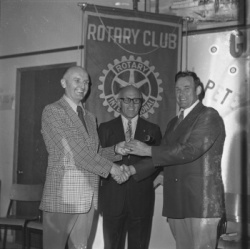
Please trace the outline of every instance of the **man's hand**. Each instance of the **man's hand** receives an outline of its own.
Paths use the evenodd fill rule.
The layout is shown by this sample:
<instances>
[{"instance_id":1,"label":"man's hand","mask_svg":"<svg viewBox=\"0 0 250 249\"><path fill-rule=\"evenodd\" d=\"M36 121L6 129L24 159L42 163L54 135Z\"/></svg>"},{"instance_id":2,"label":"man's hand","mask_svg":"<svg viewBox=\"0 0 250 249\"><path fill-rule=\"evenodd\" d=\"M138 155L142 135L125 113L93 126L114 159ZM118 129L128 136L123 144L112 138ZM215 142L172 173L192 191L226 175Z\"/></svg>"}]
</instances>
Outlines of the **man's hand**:
<instances>
[{"instance_id":1,"label":"man's hand","mask_svg":"<svg viewBox=\"0 0 250 249\"><path fill-rule=\"evenodd\" d=\"M126 143L126 147L128 151L129 149L129 154L132 154L140 156L151 156L151 146L149 146L146 144L137 140L131 140L130 142Z\"/></svg>"},{"instance_id":2,"label":"man's hand","mask_svg":"<svg viewBox=\"0 0 250 249\"><path fill-rule=\"evenodd\" d=\"M133 165L128 166L124 165L120 166L123 167L123 171L128 173L129 175L130 176L136 174L136 171Z\"/></svg>"},{"instance_id":3,"label":"man's hand","mask_svg":"<svg viewBox=\"0 0 250 249\"><path fill-rule=\"evenodd\" d=\"M131 175L129 170L127 166L125 165L119 166L115 164L113 164L113 165L110 172L112 176L117 182L118 183L120 184L126 181L127 181L130 176Z\"/></svg>"},{"instance_id":4,"label":"man's hand","mask_svg":"<svg viewBox=\"0 0 250 249\"><path fill-rule=\"evenodd\" d=\"M130 171L131 176L132 175L136 174L136 170L133 165L132 165L128 166L128 167Z\"/></svg>"},{"instance_id":5,"label":"man's hand","mask_svg":"<svg viewBox=\"0 0 250 249\"><path fill-rule=\"evenodd\" d=\"M155 188L156 188L160 185L164 186L163 185L163 183L164 177L162 173L160 173L155 179L153 183L154 187Z\"/></svg>"},{"instance_id":6,"label":"man's hand","mask_svg":"<svg viewBox=\"0 0 250 249\"><path fill-rule=\"evenodd\" d=\"M121 156L128 155L129 150L126 146L126 142L124 141L122 142L121 142L115 145L115 153L118 154L123 155Z\"/></svg>"},{"instance_id":7,"label":"man's hand","mask_svg":"<svg viewBox=\"0 0 250 249\"><path fill-rule=\"evenodd\" d=\"M120 166L120 168L123 172L125 174L129 177L131 176L131 172L129 167L131 166L127 166L123 164L123 165Z\"/></svg>"}]
</instances>

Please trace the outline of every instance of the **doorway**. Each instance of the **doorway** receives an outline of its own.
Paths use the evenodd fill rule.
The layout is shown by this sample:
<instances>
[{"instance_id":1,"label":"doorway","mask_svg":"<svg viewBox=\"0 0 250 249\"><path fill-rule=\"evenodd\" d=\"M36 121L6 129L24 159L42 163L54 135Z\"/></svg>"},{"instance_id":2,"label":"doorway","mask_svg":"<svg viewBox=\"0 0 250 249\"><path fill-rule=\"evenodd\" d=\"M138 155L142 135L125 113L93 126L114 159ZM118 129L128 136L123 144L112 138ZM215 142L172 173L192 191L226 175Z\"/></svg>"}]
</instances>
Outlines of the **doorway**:
<instances>
[{"instance_id":1,"label":"doorway","mask_svg":"<svg viewBox=\"0 0 250 249\"><path fill-rule=\"evenodd\" d=\"M14 182L21 184L44 184L47 166L48 155L45 146L41 133L41 118L42 112L45 106L59 99L64 94L64 90L61 86L60 81L67 68L77 65L74 63L65 63L61 64L24 68L17 69L16 105L15 139L15 160L13 173ZM23 203L16 207L16 214L24 216L28 214L35 215L38 209L38 204L34 204L33 206L28 206ZM36 238L30 238L35 240L31 241L31 245L37 247L33 244L37 244ZM18 233L16 239L17 242L21 240Z\"/></svg>"}]
</instances>

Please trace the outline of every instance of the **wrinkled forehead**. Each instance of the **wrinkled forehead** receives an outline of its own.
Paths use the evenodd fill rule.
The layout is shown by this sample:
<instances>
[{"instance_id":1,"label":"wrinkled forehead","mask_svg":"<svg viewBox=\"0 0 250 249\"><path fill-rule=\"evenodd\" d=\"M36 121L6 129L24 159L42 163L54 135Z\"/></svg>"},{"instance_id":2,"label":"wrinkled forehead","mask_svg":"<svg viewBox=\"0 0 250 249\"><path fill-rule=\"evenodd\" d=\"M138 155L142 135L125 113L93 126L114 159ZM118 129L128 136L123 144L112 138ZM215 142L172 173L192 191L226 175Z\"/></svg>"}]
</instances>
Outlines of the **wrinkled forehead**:
<instances>
[{"instance_id":1,"label":"wrinkled forehead","mask_svg":"<svg viewBox=\"0 0 250 249\"><path fill-rule=\"evenodd\" d=\"M126 87L121 90L119 94L119 97L122 98L132 98L130 97L137 98L141 98L142 96L139 90L135 87L131 86L132 87Z\"/></svg>"},{"instance_id":2,"label":"wrinkled forehead","mask_svg":"<svg viewBox=\"0 0 250 249\"><path fill-rule=\"evenodd\" d=\"M75 67L77 68L72 68L67 71L64 76L65 79L68 79L76 77L83 79L88 79L89 77L87 72L85 72L87 71L81 68L79 68Z\"/></svg>"},{"instance_id":3,"label":"wrinkled forehead","mask_svg":"<svg viewBox=\"0 0 250 249\"><path fill-rule=\"evenodd\" d=\"M193 77L189 76L184 76L186 77L180 77L176 82L176 87L183 86L195 86L194 80Z\"/></svg>"}]
</instances>

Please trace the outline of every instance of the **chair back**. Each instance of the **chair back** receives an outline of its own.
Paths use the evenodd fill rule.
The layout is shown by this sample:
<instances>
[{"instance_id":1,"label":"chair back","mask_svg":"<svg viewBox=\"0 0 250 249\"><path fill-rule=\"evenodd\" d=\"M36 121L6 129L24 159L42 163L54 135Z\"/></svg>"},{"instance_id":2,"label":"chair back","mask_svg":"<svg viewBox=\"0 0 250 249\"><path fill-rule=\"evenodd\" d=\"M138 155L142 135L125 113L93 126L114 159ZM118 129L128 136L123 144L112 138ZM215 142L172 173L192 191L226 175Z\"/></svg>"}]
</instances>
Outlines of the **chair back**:
<instances>
[{"instance_id":1,"label":"chair back","mask_svg":"<svg viewBox=\"0 0 250 249\"><path fill-rule=\"evenodd\" d=\"M27 185L29 184L13 184L11 188L10 196L10 200L17 201L41 201L43 190L43 185L39 184Z\"/></svg>"}]
</instances>

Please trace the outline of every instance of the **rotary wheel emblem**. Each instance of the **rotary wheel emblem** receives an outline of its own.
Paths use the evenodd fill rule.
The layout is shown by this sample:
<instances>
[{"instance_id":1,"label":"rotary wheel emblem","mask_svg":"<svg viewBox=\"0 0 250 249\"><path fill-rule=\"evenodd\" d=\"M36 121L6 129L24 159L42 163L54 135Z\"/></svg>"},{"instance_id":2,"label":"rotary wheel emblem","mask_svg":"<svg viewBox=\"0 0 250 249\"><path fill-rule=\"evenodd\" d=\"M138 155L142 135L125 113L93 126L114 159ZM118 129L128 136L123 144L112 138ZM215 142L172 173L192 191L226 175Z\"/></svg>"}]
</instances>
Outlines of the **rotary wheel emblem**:
<instances>
[{"instance_id":1,"label":"rotary wheel emblem","mask_svg":"<svg viewBox=\"0 0 250 249\"><path fill-rule=\"evenodd\" d=\"M159 73L154 72L155 68L154 66L149 66L149 62L147 61L142 62L141 56L136 59L131 55L128 60L124 55L120 61L115 59L113 65L108 63L108 70L104 69L103 72L104 76L100 76L99 80L103 83L98 86L98 88L101 92L100 97L104 99L103 105L108 107L108 112L114 111L114 115L116 118L119 114L119 110L117 102L117 96L120 88L132 84L142 92L143 98L144 100L141 108L140 115L148 118L149 113L154 114L154 109L159 107L158 101L162 100L160 94L163 90L160 86L162 80L158 79Z\"/></svg>"}]
</instances>

